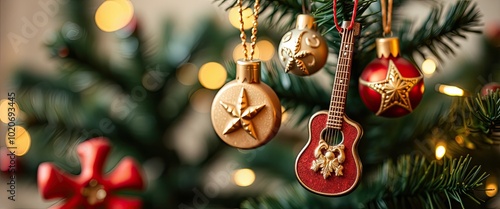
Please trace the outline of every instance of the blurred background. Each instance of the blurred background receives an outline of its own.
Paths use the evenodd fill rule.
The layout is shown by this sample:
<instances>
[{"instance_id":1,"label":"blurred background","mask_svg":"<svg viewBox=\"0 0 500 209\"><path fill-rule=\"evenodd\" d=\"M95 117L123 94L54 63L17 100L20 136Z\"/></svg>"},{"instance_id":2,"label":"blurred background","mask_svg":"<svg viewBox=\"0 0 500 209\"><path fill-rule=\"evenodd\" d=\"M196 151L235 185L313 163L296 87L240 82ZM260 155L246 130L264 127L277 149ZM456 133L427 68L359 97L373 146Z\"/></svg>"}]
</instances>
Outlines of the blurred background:
<instances>
[{"instance_id":1,"label":"blurred background","mask_svg":"<svg viewBox=\"0 0 500 209\"><path fill-rule=\"evenodd\" d=\"M294 27L295 17L302 9L299 1L266 1L260 20L256 57L265 62L262 79L275 90L281 100L283 118L279 133L268 145L252 150L241 150L230 147L220 140L213 130L210 118L211 103L218 89L234 78L234 61L242 56L236 16L231 7L235 1L213 0L130 0L131 8L115 8L111 4L104 6L106 1L47 0L23 1L0 0L0 73L1 82L0 99L6 99L8 92L15 92L19 111L16 123L25 130L18 140L26 152L16 158L16 202L8 201L7 194L9 173L5 166L9 163L5 146L1 144L0 209L47 208L62 200L44 200L37 188L37 169L41 162L52 162L62 170L75 175L81 173L80 162L75 151L78 144L92 137L105 136L111 141L112 151L105 161L105 170L110 172L124 156L131 156L139 162L147 185L144 192L129 192L141 198L145 208L322 208L327 207L350 208L405 208L406 203L416 208L428 208L426 201L441 209L452 196L451 206L470 208L500 208L500 200L495 196L500 173L498 141L500 110L488 109L493 122L473 118L480 102L474 103L476 94L487 84L500 82L500 1L478 0L464 7L466 11L479 12L481 18L467 21L467 12L456 16L444 15L459 12L449 9L459 1L395 1L395 34L401 37L402 50L424 73L426 91L419 107L409 115L394 119L378 117L369 111L359 99L357 81L365 65L375 57L373 40L380 31L378 1L362 1L366 11L359 18L368 26L357 52L363 60L355 63L349 96L347 114L364 127L365 134L360 143L360 155L364 166L362 182L356 192L339 199L321 197L304 190L296 181L294 167L295 158L308 139L307 122L312 113L328 107L339 43L332 25L331 14L316 12L315 17L322 22L318 30L335 35L325 35L331 50L327 68L309 77L298 77L284 73L276 53L282 34ZM400 170L398 166L419 166L417 158L445 167L435 172L447 173L443 158L455 159L472 155L470 170L475 164L483 167L473 179L482 179L483 184L471 184L465 188L449 187L435 189L416 184L417 191L407 192L404 185L405 176L388 177L387 171ZM424 34L423 26L432 10L439 10L435 28L445 32ZM452 97L439 91L441 84L457 86L465 90L468 97ZM106 18L118 18L127 17L122 27L106 23ZM316 11L327 8L331 1L314 1ZM440 45L441 40L450 37L448 43L450 51ZM393 188L385 187L388 178L395 178ZM414 168L415 172L407 175L422 175L423 168ZM477 204L466 195L471 195L485 202ZM1 135L7 134L6 122L1 125ZM445 19L455 20L456 24L447 26ZM500 100L494 96L496 106L500 108ZM484 172L491 175L487 178L478 177ZM2 101L1 115L7 112ZM412 40L420 32L423 38ZM96 17L99 9L103 10L101 17ZM438 178L428 177L431 183ZM398 193L394 188L405 190Z\"/></svg>"}]
</instances>

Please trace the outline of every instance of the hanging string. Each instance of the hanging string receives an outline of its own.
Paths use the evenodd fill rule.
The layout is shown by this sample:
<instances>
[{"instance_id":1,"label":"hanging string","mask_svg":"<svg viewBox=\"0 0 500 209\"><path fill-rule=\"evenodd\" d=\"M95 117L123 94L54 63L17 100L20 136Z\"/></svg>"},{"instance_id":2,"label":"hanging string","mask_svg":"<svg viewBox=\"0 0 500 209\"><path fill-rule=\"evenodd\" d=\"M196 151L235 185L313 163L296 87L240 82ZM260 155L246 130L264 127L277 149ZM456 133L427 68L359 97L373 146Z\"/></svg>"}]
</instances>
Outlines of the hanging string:
<instances>
[{"instance_id":1,"label":"hanging string","mask_svg":"<svg viewBox=\"0 0 500 209\"><path fill-rule=\"evenodd\" d=\"M338 22L337 15L337 6L336 1L338 0L333 0L333 13L334 21L336 28L339 32L340 33L342 33L342 29ZM347 30L352 30L352 28L353 28L356 16L358 3L358 0L354 0L354 5L352 14L351 19L350 25L348 26Z\"/></svg>"},{"instance_id":2,"label":"hanging string","mask_svg":"<svg viewBox=\"0 0 500 209\"><path fill-rule=\"evenodd\" d=\"M382 19L383 31L383 36L392 32L391 28L392 20L392 12L393 0L388 0L388 6L387 4L387 0L380 0L381 4Z\"/></svg>"},{"instance_id":3,"label":"hanging string","mask_svg":"<svg viewBox=\"0 0 500 209\"><path fill-rule=\"evenodd\" d=\"M310 13L313 2L304 0L302 0L302 13L304 14L308 14Z\"/></svg>"},{"instance_id":4,"label":"hanging string","mask_svg":"<svg viewBox=\"0 0 500 209\"><path fill-rule=\"evenodd\" d=\"M253 13L254 18L251 33L250 55L248 55L248 52L246 44L246 36L244 27L243 14L243 9L242 0L238 0L237 3L239 8L238 8L240 24L240 34L241 42L243 49L244 58L246 61L251 60L253 60L253 56L255 52L256 40L257 39L258 15L260 8L260 0L255 0L254 8Z\"/></svg>"}]
</instances>

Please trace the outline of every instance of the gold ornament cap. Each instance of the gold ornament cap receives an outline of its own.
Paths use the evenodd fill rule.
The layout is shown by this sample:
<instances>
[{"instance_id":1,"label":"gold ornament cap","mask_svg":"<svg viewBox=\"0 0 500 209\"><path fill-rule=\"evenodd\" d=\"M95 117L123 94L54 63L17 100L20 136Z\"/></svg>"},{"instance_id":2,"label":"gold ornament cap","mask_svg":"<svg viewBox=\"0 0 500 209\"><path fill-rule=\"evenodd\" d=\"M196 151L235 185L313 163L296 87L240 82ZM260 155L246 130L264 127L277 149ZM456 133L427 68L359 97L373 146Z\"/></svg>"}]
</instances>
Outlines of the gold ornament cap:
<instances>
[{"instance_id":1,"label":"gold ornament cap","mask_svg":"<svg viewBox=\"0 0 500 209\"><path fill-rule=\"evenodd\" d=\"M303 29L307 29L316 30L317 26L315 22L315 20L313 16L306 14L299 14L297 17L296 25L296 29L300 29L299 30Z\"/></svg>"},{"instance_id":2,"label":"gold ornament cap","mask_svg":"<svg viewBox=\"0 0 500 209\"><path fill-rule=\"evenodd\" d=\"M399 42L399 38L395 37L388 37L386 38L377 38L376 41L377 57L379 58L383 58L381 57L387 58L391 55L394 57L398 57L400 52Z\"/></svg>"},{"instance_id":3,"label":"gold ornament cap","mask_svg":"<svg viewBox=\"0 0 500 209\"><path fill-rule=\"evenodd\" d=\"M240 60L237 60L236 73L236 80L237 80L242 83L250 83L248 84L256 83L260 83L260 77L261 61L259 60L250 60L250 61L242 59L238 59Z\"/></svg>"}]
</instances>

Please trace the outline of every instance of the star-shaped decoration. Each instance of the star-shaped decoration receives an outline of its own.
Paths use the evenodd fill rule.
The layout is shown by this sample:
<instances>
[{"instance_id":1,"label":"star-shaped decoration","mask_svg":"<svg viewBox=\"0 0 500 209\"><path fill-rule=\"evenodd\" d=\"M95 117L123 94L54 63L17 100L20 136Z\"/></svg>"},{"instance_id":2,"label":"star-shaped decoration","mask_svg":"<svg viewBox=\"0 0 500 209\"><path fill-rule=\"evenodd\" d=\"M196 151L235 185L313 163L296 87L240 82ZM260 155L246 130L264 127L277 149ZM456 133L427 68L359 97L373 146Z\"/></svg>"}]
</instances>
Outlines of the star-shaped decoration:
<instances>
[{"instance_id":1,"label":"star-shaped decoration","mask_svg":"<svg viewBox=\"0 0 500 209\"><path fill-rule=\"evenodd\" d=\"M412 108L409 93L413 86L421 80L423 76L412 78L406 78L401 75L398 69L391 59L389 61L388 72L385 79L381 81L375 82L362 82L366 85L380 94L382 99L380 104L379 109L376 114L379 115L388 109L394 106L399 106L411 112L412 112Z\"/></svg>"},{"instance_id":2,"label":"star-shaped decoration","mask_svg":"<svg viewBox=\"0 0 500 209\"><path fill-rule=\"evenodd\" d=\"M250 106L248 100L245 89L242 88L239 96L236 105L233 105L220 101L221 106L230 114L233 118L228 124L223 132L224 135L231 133L241 128L242 128L250 135L255 139L257 139L257 136L254 127L252 123L252 119L266 106L264 105Z\"/></svg>"},{"instance_id":3,"label":"star-shaped decoration","mask_svg":"<svg viewBox=\"0 0 500 209\"><path fill-rule=\"evenodd\" d=\"M294 50L291 49L286 47L282 48L282 49L281 53L287 55L287 56L283 56L283 61L286 61L288 56L288 62L287 61L285 72L288 72L287 73L296 65L305 75L309 75L309 72L306 66L306 65L302 59L309 55L312 55L312 53L308 51L302 50L301 52L301 47L302 37L306 31L302 31L296 41L295 48ZM311 64L308 65L314 65L315 61L313 56L313 59Z\"/></svg>"}]
</instances>

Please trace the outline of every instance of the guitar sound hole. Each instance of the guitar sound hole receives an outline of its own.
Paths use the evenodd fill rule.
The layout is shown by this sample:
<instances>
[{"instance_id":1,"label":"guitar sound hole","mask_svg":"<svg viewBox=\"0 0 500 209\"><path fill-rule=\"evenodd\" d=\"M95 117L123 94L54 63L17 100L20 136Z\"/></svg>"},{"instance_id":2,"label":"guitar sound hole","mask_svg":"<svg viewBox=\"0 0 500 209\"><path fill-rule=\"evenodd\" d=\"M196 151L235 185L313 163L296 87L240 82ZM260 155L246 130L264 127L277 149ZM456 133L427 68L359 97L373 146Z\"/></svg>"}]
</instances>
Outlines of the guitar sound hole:
<instances>
[{"instance_id":1,"label":"guitar sound hole","mask_svg":"<svg viewBox=\"0 0 500 209\"><path fill-rule=\"evenodd\" d=\"M321 134L321 138L331 146L337 145L343 143L344 136L343 135L342 131L337 129L331 128L326 128L322 130Z\"/></svg>"}]
</instances>

